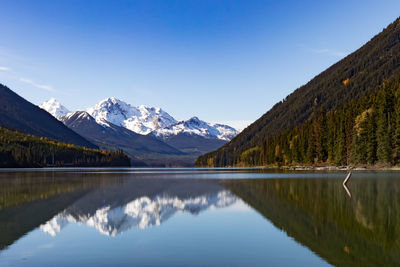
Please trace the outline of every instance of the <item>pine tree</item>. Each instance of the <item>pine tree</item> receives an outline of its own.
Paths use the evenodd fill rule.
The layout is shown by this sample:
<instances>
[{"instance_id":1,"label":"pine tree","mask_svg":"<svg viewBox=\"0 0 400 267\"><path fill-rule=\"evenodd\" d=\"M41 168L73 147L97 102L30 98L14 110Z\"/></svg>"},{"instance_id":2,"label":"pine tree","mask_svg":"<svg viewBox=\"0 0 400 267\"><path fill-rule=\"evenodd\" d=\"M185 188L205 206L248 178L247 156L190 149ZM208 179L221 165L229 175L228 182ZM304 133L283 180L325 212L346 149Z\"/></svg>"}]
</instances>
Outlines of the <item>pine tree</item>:
<instances>
[{"instance_id":1,"label":"pine tree","mask_svg":"<svg viewBox=\"0 0 400 267\"><path fill-rule=\"evenodd\" d=\"M387 89L385 87L378 96L378 105L379 103L377 118L377 157L379 162L384 163L390 163L391 159L391 142L390 138L391 138L390 134L391 130L390 120L391 110L390 101L391 103L390 95Z\"/></svg>"},{"instance_id":2,"label":"pine tree","mask_svg":"<svg viewBox=\"0 0 400 267\"><path fill-rule=\"evenodd\" d=\"M326 112L324 106L322 106L321 109L320 113L319 122L320 134L318 142L318 159L320 162L324 162L327 160L328 156L327 148L328 132L327 125Z\"/></svg>"},{"instance_id":3,"label":"pine tree","mask_svg":"<svg viewBox=\"0 0 400 267\"><path fill-rule=\"evenodd\" d=\"M338 130L336 136L336 140L334 149L335 151L335 163L338 165L345 165L347 164L346 157L346 141L345 124L344 120L340 120L338 127L337 126ZM340 113L339 116L341 115Z\"/></svg>"},{"instance_id":4,"label":"pine tree","mask_svg":"<svg viewBox=\"0 0 400 267\"><path fill-rule=\"evenodd\" d=\"M367 137L366 142L367 140L366 149L366 162L371 165L375 163L376 159L376 151L377 147L376 138L376 126L375 117L375 113L372 109L371 113L367 114L366 123L365 125L366 129L365 131L367 135Z\"/></svg>"},{"instance_id":5,"label":"pine tree","mask_svg":"<svg viewBox=\"0 0 400 267\"><path fill-rule=\"evenodd\" d=\"M394 97L393 105L394 103L394 108L393 117L394 115L393 122L393 150L392 154L393 156L394 164L399 164L400 162L400 86L396 84L395 88Z\"/></svg>"}]
</instances>

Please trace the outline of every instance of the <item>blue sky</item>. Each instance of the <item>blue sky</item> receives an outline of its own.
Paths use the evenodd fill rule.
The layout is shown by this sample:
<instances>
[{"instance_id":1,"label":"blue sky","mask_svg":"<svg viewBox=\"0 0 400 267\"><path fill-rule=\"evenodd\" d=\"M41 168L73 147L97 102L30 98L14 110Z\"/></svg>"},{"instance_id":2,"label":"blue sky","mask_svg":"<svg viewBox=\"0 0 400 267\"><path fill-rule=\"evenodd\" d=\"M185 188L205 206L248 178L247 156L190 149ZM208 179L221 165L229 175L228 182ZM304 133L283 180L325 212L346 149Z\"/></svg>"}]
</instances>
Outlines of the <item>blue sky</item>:
<instances>
[{"instance_id":1,"label":"blue sky","mask_svg":"<svg viewBox=\"0 0 400 267\"><path fill-rule=\"evenodd\" d=\"M177 119L187 119L194 115L209 122L228 122L236 126L256 119L294 90L334 63L361 46L400 15L400 1L240 1L207 0L189 1L60 1L3 1L1 3L0 44L0 81L31 102L39 104L53 96L71 110L84 109L105 98L113 96L134 105L145 105L161 107Z\"/></svg>"}]
</instances>

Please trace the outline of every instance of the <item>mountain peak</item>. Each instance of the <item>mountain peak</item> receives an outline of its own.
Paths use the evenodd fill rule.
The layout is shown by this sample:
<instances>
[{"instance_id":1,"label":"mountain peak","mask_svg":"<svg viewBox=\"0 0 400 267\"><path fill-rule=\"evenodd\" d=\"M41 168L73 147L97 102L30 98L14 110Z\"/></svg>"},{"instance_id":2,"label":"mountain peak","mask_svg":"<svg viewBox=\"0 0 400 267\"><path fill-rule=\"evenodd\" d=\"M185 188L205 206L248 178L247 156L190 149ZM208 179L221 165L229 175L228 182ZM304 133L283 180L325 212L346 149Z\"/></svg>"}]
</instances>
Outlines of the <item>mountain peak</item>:
<instances>
[{"instance_id":1,"label":"mountain peak","mask_svg":"<svg viewBox=\"0 0 400 267\"><path fill-rule=\"evenodd\" d=\"M49 100L42 103L39 107L45 110L58 119L63 116L71 112L58 101L54 98L50 98Z\"/></svg>"},{"instance_id":2,"label":"mountain peak","mask_svg":"<svg viewBox=\"0 0 400 267\"><path fill-rule=\"evenodd\" d=\"M95 118L98 123L103 124L109 122L126 128L137 133L145 135L157 129L169 126L177 122L174 118L160 108L156 107L150 107L142 105L136 107L118 99L111 97L100 102L91 108L87 109L87 111L91 116Z\"/></svg>"},{"instance_id":3,"label":"mountain peak","mask_svg":"<svg viewBox=\"0 0 400 267\"><path fill-rule=\"evenodd\" d=\"M93 120L94 122L94 119L90 114L85 111L75 111L75 112L67 114L64 118L68 119L75 118L73 119L78 119Z\"/></svg>"},{"instance_id":4,"label":"mountain peak","mask_svg":"<svg viewBox=\"0 0 400 267\"><path fill-rule=\"evenodd\" d=\"M163 138L168 138L169 136L176 135L183 133L191 135L197 135L208 138L224 140L225 141L230 141L238 132L237 130L229 126L220 124L211 124L201 120L195 116L186 121L180 121L175 124L164 128L158 129L153 133L157 136Z\"/></svg>"},{"instance_id":5,"label":"mountain peak","mask_svg":"<svg viewBox=\"0 0 400 267\"><path fill-rule=\"evenodd\" d=\"M115 125L120 126L139 134L145 135L152 133L158 137L164 138L173 135L184 133L191 135L199 135L203 137L222 140L229 141L239 132L230 126L219 124L211 124L201 120L196 116L192 117L188 120L179 122L159 107L152 107L144 105L133 106L115 97L110 97L100 101L95 105L85 111L81 111L73 113L70 112L55 99L53 98L43 103L40 107L46 110L55 117L63 121L70 118L81 119L93 119L99 124L105 127L109 127L110 123Z\"/></svg>"},{"instance_id":6,"label":"mountain peak","mask_svg":"<svg viewBox=\"0 0 400 267\"><path fill-rule=\"evenodd\" d=\"M200 121L198 117L196 116L192 117L187 121Z\"/></svg>"},{"instance_id":7,"label":"mountain peak","mask_svg":"<svg viewBox=\"0 0 400 267\"><path fill-rule=\"evenodd\" d=\"M117 98L113 97L108 97L110 98L107 98L102 101L100 101L100 103L102 102L106 102L114 104L118 104L122 102L124 103L126 103Z\"/></svg>"},{"instance_id":8,"label":"mountain peak","mask_svg":"<svg viewBox=\"0 0 400 267\"><path fill-rule=\"evenodd\" d=\"M125 108L125 106L130 106L130 105L123 101L117 98L113 97L108 97L110 98L107 98L98 102L95 106L96 107L105 107L120 106L121 108Z\"/></svg>"}]
</instances>

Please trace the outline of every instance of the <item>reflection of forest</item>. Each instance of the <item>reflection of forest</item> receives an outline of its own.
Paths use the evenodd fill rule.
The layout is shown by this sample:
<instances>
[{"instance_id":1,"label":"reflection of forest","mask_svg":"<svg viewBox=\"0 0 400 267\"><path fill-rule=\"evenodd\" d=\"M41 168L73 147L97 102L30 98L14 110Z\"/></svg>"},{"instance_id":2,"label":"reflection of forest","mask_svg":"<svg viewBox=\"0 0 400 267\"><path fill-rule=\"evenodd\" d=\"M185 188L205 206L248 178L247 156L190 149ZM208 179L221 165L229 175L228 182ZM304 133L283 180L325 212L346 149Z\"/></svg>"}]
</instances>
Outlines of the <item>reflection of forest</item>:
<instances>
[{"instance_id":1,"label":"reflection of forest","mask_svg":"<svg viewBox=\"0 0 400 267\"><path fill-rule=\"evenodd\" d=\"M5 248L28 232L36 228L63 210L68 206L88 192L91 188L95 188L103 185L119 183L123 181L121 177L107 177L103 175L89 176L91 175L75 175L71 174L60 176L50 172L26 172L22 173L7 174L3 173L0 181L0 250Z\"/></svg>"},{"instance_id":2,"label":"reflection of forest","mask_svg":"<svg viewBox=\"0 0 400 267\"><path fill-rule=\"evenodd\" d=\"M197 214L201 211L210 207L222 207L232 204L236 199L231 193L219 195L226 191L216 180L176 179L168 179L150 176L144 177L131 177L125 174L65 172L22 172L18 173L0 173L0 250L4 249L29 232L46 223L60 213L65 212L69 217L79 221L83 218L96 216L96 211L107 205L114 216L106 226L112 226L117 230L123 231L131 227L130 223L135 223L134 218L130 221L127 215L122 213L119 222L115 216L117 211L123 211L122 207L143 197L151 201L160 198L161 204L157 203L157 210L150 212L158 215L161 221L166 219L178 209ZM178 205L180 207L170 207L167 200ZM187 203L181 208L182 203ZM111 224L117 221L116 225Z\"/></svg>"},{"instance_id":3,"label":"reflection of forest","mask_svg":"<svg viewBox=\"0 0 400 267\"><path fill-rule=\"evenodd\" d=\"M400 261L400 180L393 178L352 178L348 185L353 197L348 197L342 186L342 180L333 178L327 179L270 179L228 180L216 181L181 179L129 179L124 175L68 173L56 174L49 172L27 172L13 175L0 173L0 250L4 249L25 234L41 225L69 207L83 207L86 213L97 209L96 203L105 202L112 207L119 206L141 196L172 195L182 197L190 197L218 192L223 189L221 185L230 190L298 242L308 247L331 264L342 266L358 265L365 266L373 265L388 266L398 265Z\"/></svg>"},{"instance_id":4,"label":"reflection of forest","mask_svg":"<svg viewBox=\"0 0 400 267\"><path fill-rule=\"evenodd\" d=\"M121 177L115 176L110 177L103 174L90 175L86 174L62 173L61 175L56 172L13 172L7 173L5 172L0 174L0 211L6 208L39 199L45 199L62 193L73 192L79 189L96 187L101 185L119 183L123 181Z\"/></svg>"},{"instance_id":5,"label":"reflection of forest","mask_svg":"<svg viewBox=\"0 0 400 267\"><path fill-rule=\"evenodd\" d=\"M339 266L397 266L400 261L400 180L383 178L377 179L363 179L353 178L348 185L353 197L348 197L342 186L342 181L337 179L277 179L259 180L255 179L235 181L224 181L224 185L263 215L277 227L283 230L298 242L308 247L330 263Z\"/></svg>"}]
</instances>

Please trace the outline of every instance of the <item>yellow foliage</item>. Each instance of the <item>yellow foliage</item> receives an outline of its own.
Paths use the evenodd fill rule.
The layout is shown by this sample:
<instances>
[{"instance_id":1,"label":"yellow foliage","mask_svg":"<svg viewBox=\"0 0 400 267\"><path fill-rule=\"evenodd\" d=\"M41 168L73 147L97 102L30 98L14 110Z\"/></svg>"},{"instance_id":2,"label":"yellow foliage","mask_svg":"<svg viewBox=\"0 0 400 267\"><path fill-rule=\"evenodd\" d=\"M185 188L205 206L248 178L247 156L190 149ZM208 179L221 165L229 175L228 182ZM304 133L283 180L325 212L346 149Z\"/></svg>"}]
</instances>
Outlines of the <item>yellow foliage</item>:
<instances>
[{"instance_id":1,"label":"yellow foliage","mask_svg":"<svg viewBox=\"0 0 400 267\"><path fill-rule=\"evenodd\" d=\"M248 149L241 153L240 160L245 163L253 162L251 163L253 163L255 155L257 155L259 153L260 149L259 147L255 147Z\"/></svg>"},{"instance_id":2,"label":"yellow foliage","mask_svg":"<svg viewBox=\"0 0 400 267\"><path fill-rule=\"evenodd\" d=\"M207 167L214 167L214 158L211 157L207 159Z\"/></svg>"},{"instance_id":3,"label":"yellow foliage","mask_svg":"<svg viewBox=\"0 0 400 267\"><path fill-rule=\"evenodd\" d=\"M369 116L375 111L371 108L368 109L364 111L355 118L355 123L354 128L358 137L361 133L363 129L361 126L361 125L366 119L368 114Z\"/></svg>"},{"instance_id":4,"label":"yellow foliage","mask_svg":"<svg viewBox=\"0 0 400 267\"><path fill-rule=\"evenodd\" d=\"M297 135L295 136L290 140L289 144L289 148L292 149L293 149L294 143L295 140L299 138L298 137Z\"/></svg>"},{"instance_id":5,"label":"yellow foliage","mask_svg":"<svg viewBox=\"0 0 400 267\"><path fill-rule=\"evenodd\" d=\"M349 83L350 79L351 78L348 78L342 81L343 85L345 85L345 86Z\"/></svg>"},{"instance_id":6,"label":"yellow foliage","mask_svg":"<svg viewBox=\"0 0 400 267\"><path fill-rule=\"evenodd\" d=\"M279 157L280 153L280 149L279 145L276 145L275 150L275 156L278 157Z\"/></svg>"}]
</instances>

